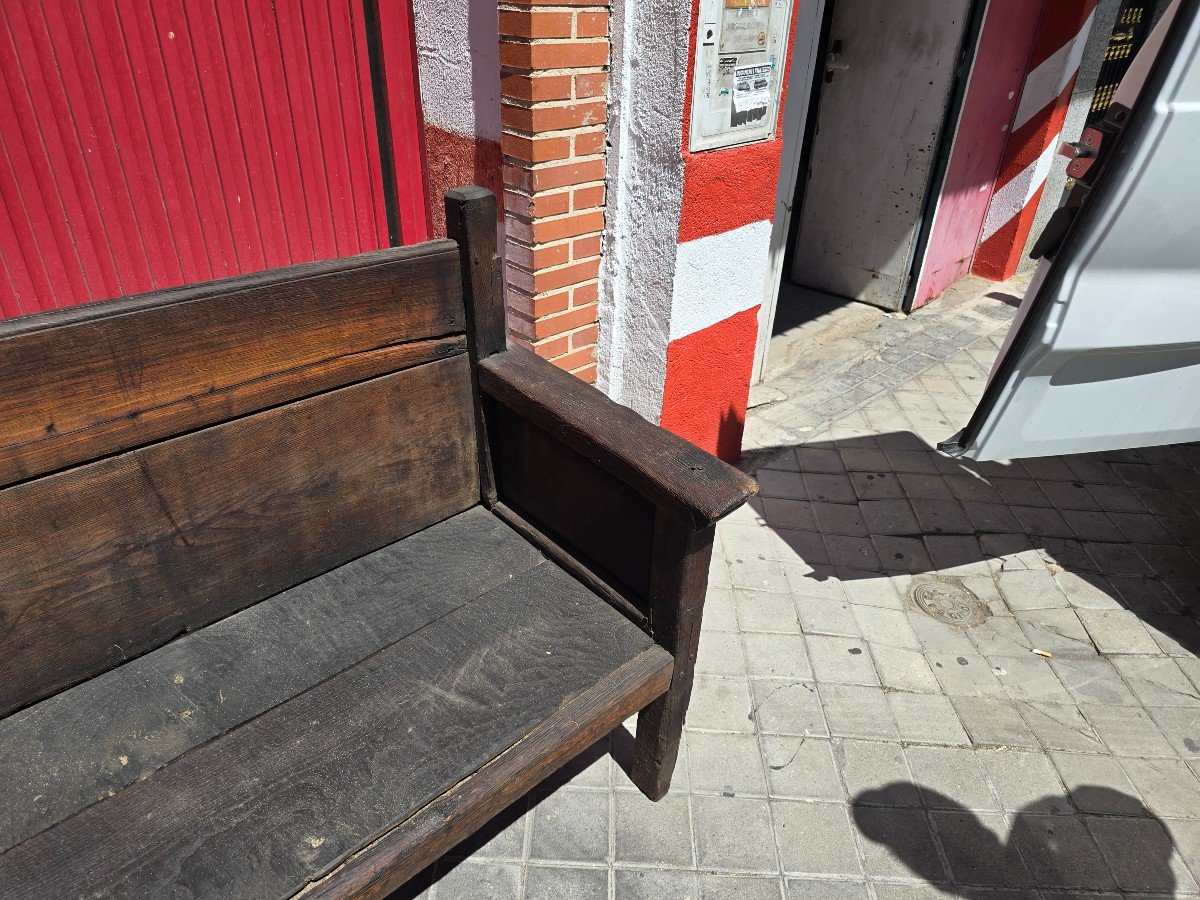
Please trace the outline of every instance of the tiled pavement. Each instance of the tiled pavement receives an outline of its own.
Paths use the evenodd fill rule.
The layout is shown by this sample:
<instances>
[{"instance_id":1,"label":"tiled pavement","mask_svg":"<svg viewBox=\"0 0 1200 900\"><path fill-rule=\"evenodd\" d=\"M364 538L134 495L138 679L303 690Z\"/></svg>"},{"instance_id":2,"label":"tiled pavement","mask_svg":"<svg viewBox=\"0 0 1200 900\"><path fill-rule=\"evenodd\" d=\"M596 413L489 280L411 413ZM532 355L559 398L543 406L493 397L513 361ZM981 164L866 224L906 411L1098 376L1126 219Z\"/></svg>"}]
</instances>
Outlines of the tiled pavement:
<instances>
[{"instance_id":1,"label":"tiled pavement","mask_svg":"<svg viewBox=\"0 0 1200 900\"><path fill-rule=\"evenodd\" d=\"M671 794L657 805L644 800L606 751L622 756L629 736L621 731L432 873L432 900L580 898L897 898L949 896L1000 898L1199 894L1200 886L1200 629L1191 615L1200 603L1200 448L1184 447L978 465L944 458L930 448L966 423L1014 309L1002 300L962 292L928 311L886 324L842 348L844 365L782 376L763 392L779 399L754 411L748 429L748 465L758 473L763 494L719 529L684 753ZM987 621L966 630L941 624L912 603L911 590L920 583L966 586L987 608Z\"/></svg>"}]
</instances>

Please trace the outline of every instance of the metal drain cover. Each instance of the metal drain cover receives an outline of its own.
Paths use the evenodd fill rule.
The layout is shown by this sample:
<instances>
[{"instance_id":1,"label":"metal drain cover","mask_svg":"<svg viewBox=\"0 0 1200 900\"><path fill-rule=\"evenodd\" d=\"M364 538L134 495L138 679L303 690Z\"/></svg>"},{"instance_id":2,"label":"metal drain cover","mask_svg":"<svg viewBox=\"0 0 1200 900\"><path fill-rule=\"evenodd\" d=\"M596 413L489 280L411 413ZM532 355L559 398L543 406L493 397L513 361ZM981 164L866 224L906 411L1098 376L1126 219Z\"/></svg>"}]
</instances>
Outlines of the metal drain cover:
<instances>
[{"instance_id":1,"label":"metal drain cover","mask_svg":"<svg viewBox=\"0 0 1200 900\"><path fill-rule=\"evenodd\" d=\"M968 589L961 584L936 581L923 581L912 587L911 596L920 609L935 619L949 625L964 628L972 627L980 624L988 618L989 612L986 606Z\"/></svg>"}]
</instances>

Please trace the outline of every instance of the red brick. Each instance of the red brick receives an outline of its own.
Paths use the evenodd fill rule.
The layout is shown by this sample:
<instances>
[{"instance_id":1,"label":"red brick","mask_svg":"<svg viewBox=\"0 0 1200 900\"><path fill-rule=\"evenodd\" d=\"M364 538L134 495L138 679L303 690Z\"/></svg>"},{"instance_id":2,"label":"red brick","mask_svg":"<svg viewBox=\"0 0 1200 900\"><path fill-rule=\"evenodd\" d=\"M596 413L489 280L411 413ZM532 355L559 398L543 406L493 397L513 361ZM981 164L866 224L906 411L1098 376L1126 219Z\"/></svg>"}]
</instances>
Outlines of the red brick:
<instances>
[{"instance_id":1,"label":"red brick","mask_svg":"<svg viewBox=\"0 0 1200 900\"><path fill-rule=\"evenodd\" d=\"M532 344L532 351L544 359L549 359L560 356L569 351L569 340L567 336L558 336Z\"/></svg>"},{"instance_id":2,"label":"red brick","mask_svg":"<svg viewBox=\"0 0 1200 900\"><path fill-rule=\"evenodd\" d=\"M541 318L533 323L533 336L535 340L571 331L577 328L595 323L597 319L598 304L594 304L585 307L573 308L557 315ZM519 320L520 316L514 317Z\"/></svg>"},{"instance_id":3,"label":"red brick","mask_svg":"<svg viewBox=\"0 0 1200 900\"><path fill-rule=\"evenodd\" d=\"M544 268L567 264L570 260L570 244L566 243L543 245L532 247L516 241L511 241L508 246L507 255L508 260L526 269L535 271Z\"/></svg>"},{"instance_id":4,"label":"red brick","mask_svg":"<svg viewBox=\"0 0 1200 900\"><path fill-rule=\"evenodd\" d=\"M510 291L508 299L508 308L524 316L535 319L564 312L569 308L569 291L564 291L537 296L533 296L519 291Z\"/></svg>"},{"instance_id":5,"label":"red brick","mask_svg":"<svg viewBox=\"0 0 1200 900\"><path fill-rule=\"evenodd\" d=\"M572 290L572 306L577 307L597 302L598 298L598 283L592 283L578 286ZM597 278L598 274L598 260L596 261L597 271Z\"/></svg>"},{"instance_id":6,"label":"red brick","mask_svg":"<svg viewBox=\"0 0 1200 900\"><path fill-rule=\"evenodd\" d=\"M603 72L576 74L573 79L574 89L574 97L579 98L601 96L605 94L607 90L608 78L607 74Z\"/></svg>"},{"instance_id":7,"label":"red brick","mask_svg":"<svg viewBox=\"0 0 1200 900\"><path fill-rule=\"evenodd\" d=\"M604 216L603 211L598 210L560 218L535 221L532 225L533 243L546 243L604 230Z\"/></svg>"},{"instance_id":8,"label":"red brick","mask_svg":"<svg viewBox=\"0 0 1200 900\"><path fill-rule=\"evenodd\" d=\"M605 189L603 185L593 185L575 189L572 194L571 206L574 211L597 208L604 206Z\"/></svg>"},{"instance_id":9,"label":"red brick","mask_svg":"<svg viewBox=\"0 0 1200 900\"><path fill-rule=\"evenodd\" d=\"M601 251L602 243L600 235L592 235L575 239L571 244L571 259L578 260L588 258L600 255Z\"/></svg>"},{"instance_id":10,"label":"red brick","mask_svg":"<svg viewBox=\"0 0 1200 900\"><path fill-rule=\"evenodd\" d=\"M573 155L579 157L604 153L606 149L606 134L604 130L590 132L578 133L573 136Z\"/></svg>"},{"instance_id":11,"label":"red brick","mask_svg":"<svg viewBox=\"0 0 1200 900\"><path fill-rule=\"evenodd\" d=\"M543 166L520 173L513 173L513 184L528 190L549 190L554 188L605 180L605 160L598 159L550 166Z\"/></svg>"},{"instance_id":12,"label":"red brick","mask_svg":"<svg viewBox=\"0 0 1200 900\"><path fill-rule=\"evenodd\" d=\"M562 267L536 271L533 276L534 293L541 293L556 290L578 284L583 281L597 278L599 274L599 259L594 259ZM572 300L573 305L579 305L579 301Z\"/></svg>"},{"instance_id":13,"label":"red brick","mask_svg":"<svg viewBox=\"0 0 1200 900\"><path fill-rule=\"evenodd\" d=\"M571 349L577 349L584 346L595 344L598 340L598 326L594 325L572 332L570 336Z\"/></svg>"},{"instance_id":14,"label":"red brick","mask_svg":"<svg viewBox=\"0 0 1200 900\"><path fill-rule=\"evenodd\" d=\"M608 41L578 41L523 43L503 40L500 45L500 62L502 66L531 70L545 70L559 68L573 68L606 65L608 60Z\"/></svg>"},{"instance_id":15,"label":"red brick","mask_svg":"<svg viewBox=\"0 0 1200 900\"><path fill-rule=\"evenodd\" d=\"M531 163L555 161L569 158L571 154L570 140L566 136L530 137L506 131L501 135L501 149L504 154L518 160Z\"/></svg>"},{"instance_id":16,"label":"red brick","mask_svg":"<svg viewBox=\"0 0 1200 900\"><path fill-rule=\"evenodd\" d=\"M499 10L499 34L508 35L530 39L543 38L564 38L572 36L572 13L549 11Z\"/></svg>"},{"instance_id":17,"label":"red brick","mask_svg":"<svg viewBox=\"0 0 1200 900\"><path fill-rule=\"evenodd\" d=\"M502 125L528 132L537 133L583 127L600 124L606 121L606 104L602 101L586 101L581 103L548 106L538 105L527 107L506 104L502 104Z\"/></svg>"},{"instance_id":18,"label":"red brick","mask_svg":"<svg viewBox=\"0 0 1200 900\"><path fill-rule=\"evenodd\" d=\"M609 15L607 11L581 11L576 14L576 27L575 36L580 37L607 37L609 32Z\"/></svg>"},{"instance_id":19,"label":"red brick","mask_svg":"<svg viewBox=\"0 0 1200 900\"><path fill-rule=\"evenodd\" d=\"M551 360L555 365L567 371L572 371L595 363L595 346L588 346Z\"/></svg>"},{"instance_id":20,"label":"red brick","mask_svg":"<svg viewBox=\"0 0 1200 900\"><path fill-rule=\"evenodd\" d=\"M592 365L571 373L585 382L590 384L596 382L597 372L596 365Z\"/></svg>"},{"instance_id":21,"label":"red brick","mask_svg":"<svg viewBox=\"0 0 1200 900\"><path fill-rule=\"evenodd\" d=\"M572 99L572 77L567 75L534 75L511 73L506 73L501 76L501 92L502 96L524 101L531 102ZM578 91L578 80L580 76L576 76L574 80Z\"/></svg>"}]
</instances>

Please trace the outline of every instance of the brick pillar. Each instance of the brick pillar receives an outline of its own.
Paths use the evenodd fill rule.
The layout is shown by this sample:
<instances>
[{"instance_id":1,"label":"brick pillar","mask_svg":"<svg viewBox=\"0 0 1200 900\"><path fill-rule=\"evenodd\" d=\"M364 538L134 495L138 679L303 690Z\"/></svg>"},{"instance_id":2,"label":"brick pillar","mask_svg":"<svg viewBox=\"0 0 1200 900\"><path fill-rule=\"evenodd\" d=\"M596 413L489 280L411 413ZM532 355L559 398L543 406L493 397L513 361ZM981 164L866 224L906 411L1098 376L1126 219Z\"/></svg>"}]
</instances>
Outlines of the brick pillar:
<instances>
[{"instance_id":1,"label":"brick pillar","mask_svg":"<svg viewBox=\"0 0 1200 900\"><path fill-rule=\"evenodd\" d=\"M556 0L552 2L501 3L499 17L506 232L506 284L509 338L589 382L595 380L595 347L598 335L598 278L604 218L604 193L609 43L609 14L606 0Z\"/></svg>"}]
</instances>

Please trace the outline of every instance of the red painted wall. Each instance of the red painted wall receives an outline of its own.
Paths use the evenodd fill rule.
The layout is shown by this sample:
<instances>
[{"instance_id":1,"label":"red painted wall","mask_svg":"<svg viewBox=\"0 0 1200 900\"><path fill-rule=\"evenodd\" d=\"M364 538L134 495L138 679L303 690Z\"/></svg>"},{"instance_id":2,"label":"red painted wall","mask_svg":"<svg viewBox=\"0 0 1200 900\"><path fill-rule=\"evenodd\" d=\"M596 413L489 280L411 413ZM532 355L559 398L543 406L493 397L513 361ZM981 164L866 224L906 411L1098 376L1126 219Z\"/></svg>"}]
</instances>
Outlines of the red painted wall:
<instances>
[{"instance_id":1,"label":"red painted wall","mask_svg":"<svg viewBox=\"0 0 1200 900\"><path fill-rule=\"evenodd\" d=\"M922 306L969 273L1008 137L1007 129L1018 103L1043 5L1029 0L990 0L983 25L946 176L913 306Z\"/></svg>"},{"instance_id":2,"label":"red painted wall","mask_svg":"<svg viewBox=\"0 0 1200 900\"><path fill-rule=\"evenodd\" d=\"M752 371L759 307L755 306L698 332L671 342L667 350L667 366L661 426L728 461L739 459Z\"/></svg>"},{"instance_id":3,"label":"red painted wall","mask_svg":"<svg viewBox=\"0 0 1200 900\"><path fill-rule=\"evenodd\" d=\"M389 244L380 165L397 165L398 190L424 196L420 170L398 158L381 161L370 79L363 5L355 0L155 0L14 0L0 4L0 143L0 314L11 316L310 260L355 254ZM415 81L411 77L411 29L406 43L390 41L384 51L394 71L395 107L415 109ZM405 238L423 237L422 213L410 203ZM381 3L381 21L391 12L392 35L405 33L387 0ZM416 127L400 123L393 129L401 141Z\"/></svg>"}]
</instances>

